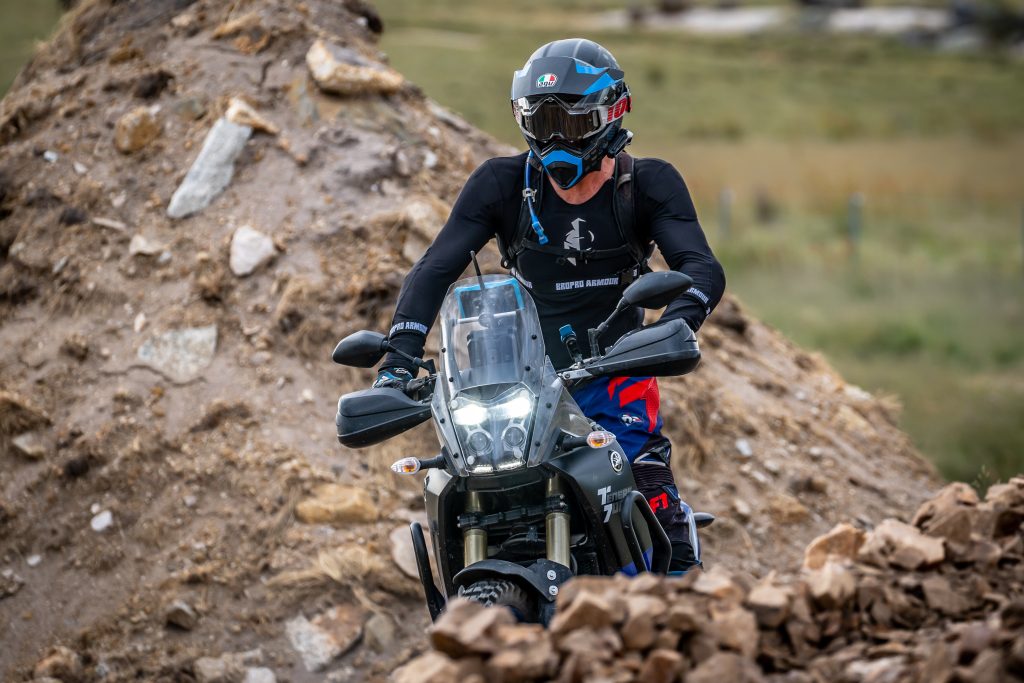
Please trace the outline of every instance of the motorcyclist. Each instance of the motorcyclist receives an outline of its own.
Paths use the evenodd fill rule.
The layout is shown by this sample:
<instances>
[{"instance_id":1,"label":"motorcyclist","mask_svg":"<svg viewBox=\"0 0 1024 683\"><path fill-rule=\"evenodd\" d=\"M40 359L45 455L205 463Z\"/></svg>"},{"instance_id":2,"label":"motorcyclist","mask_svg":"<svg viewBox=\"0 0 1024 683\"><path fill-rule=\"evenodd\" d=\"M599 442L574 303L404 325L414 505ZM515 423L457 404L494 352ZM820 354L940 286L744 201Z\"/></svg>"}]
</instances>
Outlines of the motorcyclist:
<instances>
[{"instance_id":1,"label":"motorcyclist","mask_svg":"<svg viewBox=\"0 0 1024 683\"><path fill-rule=\"evenodd\" d=\"M470 264L470 251L478 251L492 238L497 238L505 265L534 298L543 329L546 350L557 370L573 364L559 337L558 328L567 323L582 331L595 327L613 311L625 286L647 269L646 260L656 244L669 267L693 277L693 286L665 308L661 321L682 319L696 332L724 293L725 277L706 240L685 183L673 165L658 159L630 159L622 150L633 135L622 127L623 115L631 109L631 97L618 63L608 51L589 39L563 39L541 46L514 75L511 96L513 111L530 151L486 161L470 176L439 235L408 274L401 290L389 335L393 344L412 356L421 357L427 333L437 315L446 290ZM616 435L633 467L634 479L668 534L674 548L670 571L686 571L699 557L695 527L686 520L692 510L680 499L670 466L671 443L662 434L657 380L651 377L602 378L571 390L583 413ZM410 362L393 353L386 356L374 385L404 388L417 372ZM603 338L612 341L643 323L643 312L638 309L631 315L619 315ZM584 335L580 339L585 356L595 355ZM617 193L631 185L632 195Z\"/></svg>"}]
</instances>

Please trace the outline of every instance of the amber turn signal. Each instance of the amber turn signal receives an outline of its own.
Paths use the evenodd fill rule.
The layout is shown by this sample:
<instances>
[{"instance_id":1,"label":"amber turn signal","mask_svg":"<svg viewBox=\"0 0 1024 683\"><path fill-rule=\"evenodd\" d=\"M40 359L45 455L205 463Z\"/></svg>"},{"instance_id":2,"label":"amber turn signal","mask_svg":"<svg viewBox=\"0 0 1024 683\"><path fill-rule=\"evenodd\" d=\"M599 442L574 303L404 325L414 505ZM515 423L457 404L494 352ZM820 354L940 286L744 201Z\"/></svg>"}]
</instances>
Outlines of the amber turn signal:
<instances>
[{"instance_id":1,"label":"amber turn signal","mask_svg":"<svg viewBox=\"0 0 1024 683\"><path fill-rule=\"evenodd\" d=\"M586 438L587 444L592 448L600 448L608 446L614 442L616 437L612 432L606 431L592 431Z\"/></svg>"},{"instance_id":2,"label":"amber turn signal","mask_svg":"<svg viewBox=\"0 0 1024 683\"><path fill-rule=\"evenodd\" d=\"M414 457L406 457L394 462L391 466L391 470L396 473L405 475L417 473L421 468L421 464L419 459Z\"/></svg>"}]
</instances>

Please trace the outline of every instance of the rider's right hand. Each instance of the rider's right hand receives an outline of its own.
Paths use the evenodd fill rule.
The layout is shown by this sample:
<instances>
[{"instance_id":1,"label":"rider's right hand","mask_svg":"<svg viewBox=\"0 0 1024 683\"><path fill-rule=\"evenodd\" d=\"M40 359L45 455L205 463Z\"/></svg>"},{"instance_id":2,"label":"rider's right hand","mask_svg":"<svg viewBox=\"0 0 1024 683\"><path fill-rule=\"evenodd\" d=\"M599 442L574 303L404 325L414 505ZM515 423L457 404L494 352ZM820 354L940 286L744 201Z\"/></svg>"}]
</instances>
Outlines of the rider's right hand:
<instances>
[{"instance_id":1,"label":"rider's right hand","mask_svg":"<svg viewBox=\"0 0 1024 683\"><path fill-rule=\"evenodd\" d=\"M373 388L392 388L397 389L403 392L407 391L409 383L414 379L413 375L408 369L401 367L383 367L379 369L377 378L372 385Z\"/></svg>"}]
</instances>

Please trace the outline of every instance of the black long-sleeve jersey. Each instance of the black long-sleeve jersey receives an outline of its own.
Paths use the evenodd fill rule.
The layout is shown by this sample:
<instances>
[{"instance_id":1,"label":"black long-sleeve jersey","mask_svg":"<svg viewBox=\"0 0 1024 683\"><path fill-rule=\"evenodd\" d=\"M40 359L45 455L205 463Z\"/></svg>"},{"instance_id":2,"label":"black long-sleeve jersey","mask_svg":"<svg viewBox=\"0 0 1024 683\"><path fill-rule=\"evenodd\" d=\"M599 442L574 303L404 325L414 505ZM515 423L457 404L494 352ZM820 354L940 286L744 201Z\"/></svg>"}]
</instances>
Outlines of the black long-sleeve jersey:
<instances>
[{"instance_id":1,"label":"black long-sleeve jersey","mask_svg":"<svg viewBox=\"0 0 1024 683\"><path fill-rule=\"evenodd\" d=\"M415 357L422 354L425 338L438 313L446 291L470 264L470 251L477 251L498 234L509 244L515 235L521 206L525 154L490 159L477 168L463 188L442 231L406 277L398 299L390 335L393 344ZM696 331L721 298L725 287L725 274L709 247L684 180L672 165L660 159L637 158L634 167L635 232L644 243L654 241L669 267L693 277L693 286L668 306L660 320L684 319ZM629 254L606 259L582 261L526 249L518 258L514 274L533 295L544 332L545 349L557 369L569 366L572 361L559 339L558 328L571 323L587 356L586 330L598 326L614 309L627 280L620 275L635 266ZM621 246L623 239L613 217L613 183L610 179L592 198L579 206L567 203L548 187L536 212L551 243L571 249L611 249ZM600 340L605 346L640 324L643 313L636 311L621 314ZM406 360L390 353L383 365L412 368Z\"/></svg>"}]
</instances>

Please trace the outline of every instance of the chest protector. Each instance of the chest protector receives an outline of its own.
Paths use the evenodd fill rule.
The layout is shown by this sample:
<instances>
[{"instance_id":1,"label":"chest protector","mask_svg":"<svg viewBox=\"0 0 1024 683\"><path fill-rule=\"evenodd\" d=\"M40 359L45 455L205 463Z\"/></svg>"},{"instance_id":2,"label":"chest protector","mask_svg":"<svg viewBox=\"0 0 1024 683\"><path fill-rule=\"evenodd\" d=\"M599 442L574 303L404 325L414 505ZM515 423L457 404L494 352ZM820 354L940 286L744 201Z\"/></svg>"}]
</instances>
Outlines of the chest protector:
<instances>
[{"instance_id":1,"label":"chest protector","mask_svg":"<svg viewBox=\"0 0 1024 683\"><path fill-rule=\"evenodd\" d=\"M641 275L650 271L648 261L653 253L654 243L648 238L645 242L637 235L634 190L636 183L633 157L623 152L616 157L612 180L614 187L612 204L615 223L623 244L612 248L600 249L572 249L552 244L541 244L536 241L528 204L532 197L535 207L540 207L546 182L543 168L532 157L528 163L532 164L540 180L536 189L527 187L523 189L523 196L514 235L508 242L499 234L496 239L502 259L502 266L517 276L517 263L519 255L528 250L554 256L561 264L571 257L579 263L597 262L629 255L634 264L618 273L621 287L627 285Z\"/></svg>"}]
</instances>

